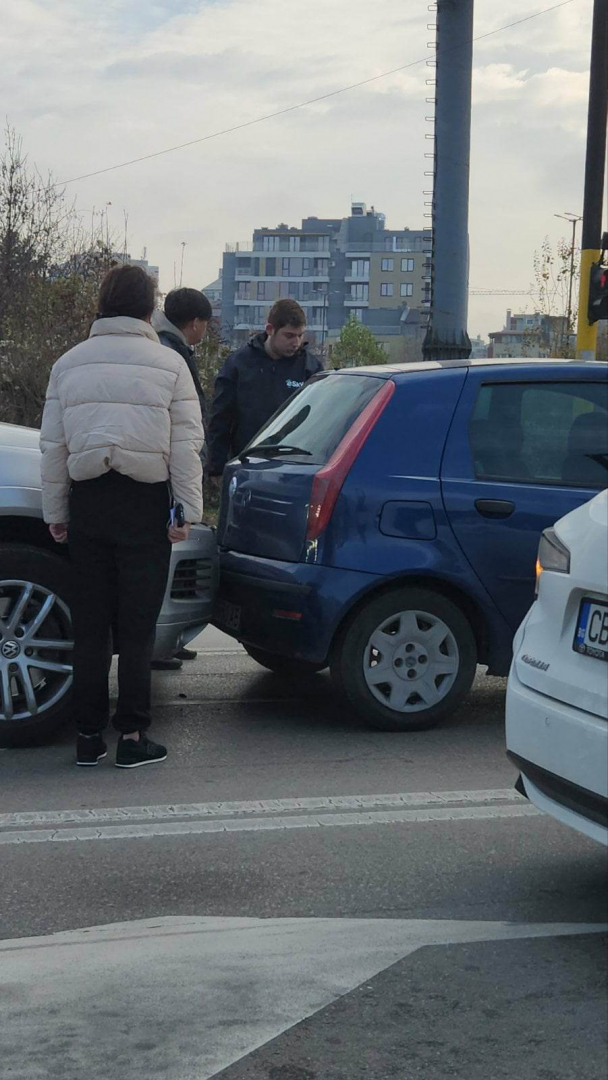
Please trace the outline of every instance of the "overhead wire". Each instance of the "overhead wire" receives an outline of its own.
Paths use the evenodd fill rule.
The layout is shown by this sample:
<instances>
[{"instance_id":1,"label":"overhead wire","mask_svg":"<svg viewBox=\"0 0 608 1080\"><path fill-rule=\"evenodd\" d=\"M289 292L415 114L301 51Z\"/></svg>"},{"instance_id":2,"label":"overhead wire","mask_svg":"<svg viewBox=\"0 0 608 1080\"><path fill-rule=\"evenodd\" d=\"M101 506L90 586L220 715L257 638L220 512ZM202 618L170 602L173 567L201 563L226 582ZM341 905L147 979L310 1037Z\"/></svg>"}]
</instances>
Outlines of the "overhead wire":
<instances>
[{"instance_id":1,"label":"overhead wire","mask_svg":"<svg viewBox=\"0 0 608 1080\"><path fill-rule=\"evenodd\" d=\"M390 70L295 104L258 117L182 143L77 176L58 182L53 186L63 187L76 182L104 174L206 142L296 111L397 74L424 63L433 57L427 55ZM471 42L477 42L486 39L506 30L523 24L576 2L576 0L560 0L560 2L482 34L472 37ZM454 51L465 46L469 41L454 46Z\"/></svg>"}]
</instances>

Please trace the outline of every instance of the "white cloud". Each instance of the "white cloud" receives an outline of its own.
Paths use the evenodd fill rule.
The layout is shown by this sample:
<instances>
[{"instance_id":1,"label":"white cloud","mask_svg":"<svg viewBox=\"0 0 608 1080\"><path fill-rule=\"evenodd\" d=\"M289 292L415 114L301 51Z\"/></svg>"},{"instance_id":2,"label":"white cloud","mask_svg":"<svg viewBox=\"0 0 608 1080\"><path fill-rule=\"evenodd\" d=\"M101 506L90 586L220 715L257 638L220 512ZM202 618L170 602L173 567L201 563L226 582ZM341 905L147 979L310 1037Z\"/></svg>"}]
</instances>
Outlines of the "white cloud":
<instances>
[{"instance_id":1,"label":"white cloud","mask_svg":"<svg viewBox=\"0 0 608 1080\"><path fill-rule=\"evenodd\" d=\"M394 0L171 0L146 6L138 0L20 0L4 13L0 42L4 61L0 84L5 111L23 136L32 160L65 179L163 149L289 106L427 56L429 14L423 5ZM427 116L432 70L423 64L282 117L156 159L80 182L71 188L83 209L111 202L118 229L126 208L133 252L147 244L150 260L160 262L163 286L170 287L182 239L187 241L185 266L188 282L201 286L216 275L225 242L248 238L255 225L298 222L303 215L340 216L347 212L351 195L376 205L396 227L423 225ZM576 0L567 7L479 42L475 48L471 217L472 284L526 287L531 277L531 252L554 227L553 211L580 207L590 25L590 0ZM477 0L476 34L530 14L530 0L513 0L499 11L491 0ZM471 332L502 325L504 299L471 303Z\"/></svg>"}]
</instances>

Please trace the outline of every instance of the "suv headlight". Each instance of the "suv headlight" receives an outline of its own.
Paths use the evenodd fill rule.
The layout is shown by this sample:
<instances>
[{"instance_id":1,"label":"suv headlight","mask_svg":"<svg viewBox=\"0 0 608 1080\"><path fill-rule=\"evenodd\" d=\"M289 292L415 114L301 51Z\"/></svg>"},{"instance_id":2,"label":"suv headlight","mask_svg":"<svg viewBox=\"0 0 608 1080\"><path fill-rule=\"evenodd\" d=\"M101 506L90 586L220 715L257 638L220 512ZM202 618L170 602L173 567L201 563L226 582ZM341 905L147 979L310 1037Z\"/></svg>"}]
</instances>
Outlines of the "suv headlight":
<instances>
[{"instance_id":1,"label":"suv headlight","mask_svg":"<svg viewBox=\"0 0 608 1080\"><path fill-rule=\"evenodd\" d=\"M568 574L570 570L570 551L559 539L554 529L550 528L543 531L539 545L536 566L536 592L538 593L540 578L544 570Z\"/></svg>"}]
</instances>

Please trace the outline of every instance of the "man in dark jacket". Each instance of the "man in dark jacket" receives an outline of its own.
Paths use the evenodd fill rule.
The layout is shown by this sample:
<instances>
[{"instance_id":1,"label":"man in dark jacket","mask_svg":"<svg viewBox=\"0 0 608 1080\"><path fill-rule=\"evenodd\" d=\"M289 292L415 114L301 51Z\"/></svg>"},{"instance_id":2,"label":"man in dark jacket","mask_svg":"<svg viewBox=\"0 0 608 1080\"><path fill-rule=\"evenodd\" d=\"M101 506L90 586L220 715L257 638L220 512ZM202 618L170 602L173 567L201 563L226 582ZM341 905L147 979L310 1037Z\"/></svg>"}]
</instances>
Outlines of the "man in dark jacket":
<instances>
[{"instance_id":1,"label":"man in dark jacket","mask_svg":"<svg viewBox=\"0 0 608 1080\"><path fill-rule=\"evenodd\" d=\"M211 477L220 477L227 461L238 454L285 401L323 366L319 359L309 354L302 340L306 324L305 313L298 303L288 298L276 301L270 312L265 332L254 336L248 343L231 354L218 374L208 427L207 472Z\"/></svg>"},{"instance_id":2,"label":"man in dark jacket","mask_svg":"<svg viewBox=\"0 0 608 1080\"><path fill-rule=\"evenodd\" d=\"M165 299L164 312L157 311L153 316L152 323L161 343L180 353L186 362L191 373L200 403L203 422L205 427L206 409L204 393L194 358L194 348L204 338L212 313L211 304L202 291L185 287L170 291Z\"/></svg>"},{"instance_id":3,"label":"man in dark jacket","mask_svg":"<svg viewBox=\"0 0 608 1080\"><path fill-rule=\"evenodd\" d=\"M194 358L194 348L204 338L212 312L211 304L202 291L185 287L172 290L165 299L164 312L156 311L152 317L152 323L161 343L179 353L185 361L191 374L200 403L203 426L206 427L206 409L204 393ZM174 657L168 657L152 661L152 667L156 670L173 670L181 668L183 659L191 660L197 657L196 651L183 647ZM205 448L201 455L204 464Z\"/></svg>"}]
</instances>

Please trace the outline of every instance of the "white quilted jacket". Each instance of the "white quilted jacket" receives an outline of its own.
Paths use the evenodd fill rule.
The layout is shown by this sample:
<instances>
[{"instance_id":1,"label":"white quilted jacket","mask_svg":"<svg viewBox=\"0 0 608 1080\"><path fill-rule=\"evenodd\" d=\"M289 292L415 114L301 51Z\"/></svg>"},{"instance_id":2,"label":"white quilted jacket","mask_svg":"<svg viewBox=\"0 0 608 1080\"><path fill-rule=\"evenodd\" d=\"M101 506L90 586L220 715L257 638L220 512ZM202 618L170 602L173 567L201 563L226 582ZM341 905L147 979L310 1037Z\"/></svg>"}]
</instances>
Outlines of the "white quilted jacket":
<instances>
[{"instance_id":1,"label":"white quilted jacket","mask_svg":"<svg viewBox=\"0 0 608 1080\"><path fill-rule=\"evenodd\" d=\"M52 367L41 428L43 514L46 523L68 523L68 498L70 482L95 478L113 469L145 484L170 480L175 501L183 504L186 521L199 522L202 515L202 472L199 454L204 441L200 406L192 377L184 360L177 352L160 344L157 335L147 322L123 316L96 320L87 340L65 353Z\"/></svg>"}]
</instances>

